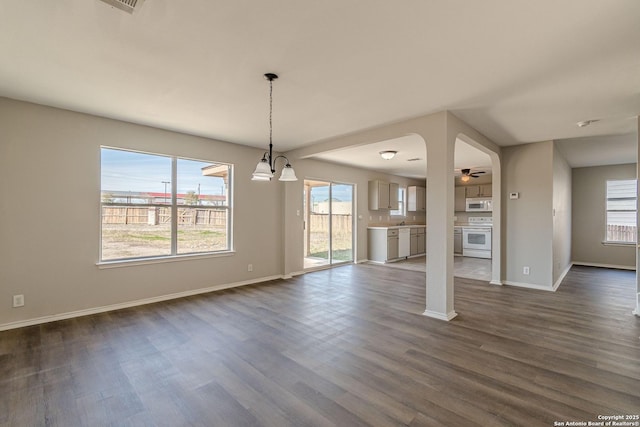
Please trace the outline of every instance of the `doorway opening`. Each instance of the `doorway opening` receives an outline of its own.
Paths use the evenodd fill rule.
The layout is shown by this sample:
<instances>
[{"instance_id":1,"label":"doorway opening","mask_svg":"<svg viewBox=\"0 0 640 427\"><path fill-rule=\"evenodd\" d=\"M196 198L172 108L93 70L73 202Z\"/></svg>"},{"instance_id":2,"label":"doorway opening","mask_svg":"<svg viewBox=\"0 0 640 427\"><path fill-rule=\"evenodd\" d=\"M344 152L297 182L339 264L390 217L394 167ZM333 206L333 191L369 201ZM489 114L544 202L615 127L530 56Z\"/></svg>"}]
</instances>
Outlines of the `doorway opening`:
<instances>
[{"instance_id":1,"label":"doorway opening","mask_svg":"<svg viewBox=\"0 0 640 427\"><path fill-rule=\"evenodd\" d=\"M305 226L304 239L304 269L308 269L343 263L353 262L354 256L354 237L353 233L354 211L354 185L316 180L304 180L304 222Z\"/></svg>"}]
</instances>

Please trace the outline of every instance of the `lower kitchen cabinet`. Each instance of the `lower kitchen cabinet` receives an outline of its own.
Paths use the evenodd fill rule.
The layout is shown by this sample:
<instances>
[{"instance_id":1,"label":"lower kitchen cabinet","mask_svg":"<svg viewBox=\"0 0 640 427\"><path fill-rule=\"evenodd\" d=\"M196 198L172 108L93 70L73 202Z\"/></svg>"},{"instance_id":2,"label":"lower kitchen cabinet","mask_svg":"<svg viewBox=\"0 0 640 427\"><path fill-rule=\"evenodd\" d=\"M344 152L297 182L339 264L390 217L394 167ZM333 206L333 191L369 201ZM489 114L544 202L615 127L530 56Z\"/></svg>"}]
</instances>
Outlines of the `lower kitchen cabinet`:
<instances>
[{"instance_id":1,"label":"lower kitchen cabinet","mask_svg":"<svg viewBox=\"0 0 640 427\"><path fill-rule=\"evenodd\" d=\"M410 254L411 256L425 254L426 239L425 228L420 227L418 228L411 228L411 249Z\"/></svg>"},{"instance_id":2,"label":"lower kitchen cabinet","mask_svg":"<svg viewBox=\"0 0 640 427\"><path fill-rule=\"evenodd\" d=\"M368 229L368 256L369 260L379 262L385 262L395 260L399 258L399 233L398 229L379 228L373 229Z\"/></svg>"},{"instance_id":3,"label":"lower kitchen cabinet","mask_svg":"<svg viewBox=\"0 0 640 427\"><path fill-rule=\"evenodd\" d=\"M425 253L425 227L406 227L395 227L391 228L383 227L370 227L368 230L368 260L376 262L389 262L413 256L420 255ZM409 235L409 239L400 236L401 232L404 235Z\"/></svg>"}]
</instances>

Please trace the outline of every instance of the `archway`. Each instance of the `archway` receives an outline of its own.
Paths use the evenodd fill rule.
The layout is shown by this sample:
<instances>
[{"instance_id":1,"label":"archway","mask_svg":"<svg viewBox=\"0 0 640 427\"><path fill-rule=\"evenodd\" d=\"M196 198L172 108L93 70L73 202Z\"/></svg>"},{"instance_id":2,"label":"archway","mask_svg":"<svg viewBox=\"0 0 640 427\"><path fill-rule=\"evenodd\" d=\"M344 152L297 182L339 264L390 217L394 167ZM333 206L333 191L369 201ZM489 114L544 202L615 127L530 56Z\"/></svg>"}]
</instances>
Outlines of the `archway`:
<instances>
[{"instance_id":1,"label":"archway","mask_svg":"<svg viewBox=\"0 0 640 427\"><path fill-rule=\"evenodd\" d=\"M501 199L501 167L499 154L491 150L463 133L459 133L456 138L456 144L463 143L487 155L491 164L491 196L492 206L491 215L493 225L491 231L491 278L489 282L496 285L502 285L501 276Z\"/></svg>"}]
</instances>

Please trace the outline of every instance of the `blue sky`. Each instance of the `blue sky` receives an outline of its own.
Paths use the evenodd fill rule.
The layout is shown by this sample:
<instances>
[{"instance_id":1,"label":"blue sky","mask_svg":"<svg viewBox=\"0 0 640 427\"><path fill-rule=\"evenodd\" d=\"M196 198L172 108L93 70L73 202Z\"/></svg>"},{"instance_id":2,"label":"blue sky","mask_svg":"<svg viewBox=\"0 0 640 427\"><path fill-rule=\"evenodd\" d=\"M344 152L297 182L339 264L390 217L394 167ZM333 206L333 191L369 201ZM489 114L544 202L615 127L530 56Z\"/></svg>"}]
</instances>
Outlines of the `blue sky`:
<instances>
[{"instance_id":1,"label":"blue sky","mask_svg":"<svg viewBox=\"0 0 640 427\"><path fill-rule=\"evenodd\" d=\"M165 188L164 182L171 182L171 157L166 157L112 149L104 148L101 151L101 187L103 191L164 192ZM224 184L221 178L202 176L201 168L213 163L178 159L178 193L186 193L190 191L198 192L198 185L200 185L200 195L211 194L216 195L223 194L223 188ZM167 191L170 192L171 186L167 183Z\"/></svg>"},{"instance_id":2,"label":"blue sky","mask_svg":"<svg viewBox=\"0 0 640 427\"><path fill-rule=\"evenodd\" d=\"M334 184L332 190L332 198L337 199L341 201L351 201L352 197L353 187L350 185ZM329 197L329 187L327 186L325 187L313 187L311 191L311 195L314 202L319 202L327 200Z\"/></svg>"}]
</instances>

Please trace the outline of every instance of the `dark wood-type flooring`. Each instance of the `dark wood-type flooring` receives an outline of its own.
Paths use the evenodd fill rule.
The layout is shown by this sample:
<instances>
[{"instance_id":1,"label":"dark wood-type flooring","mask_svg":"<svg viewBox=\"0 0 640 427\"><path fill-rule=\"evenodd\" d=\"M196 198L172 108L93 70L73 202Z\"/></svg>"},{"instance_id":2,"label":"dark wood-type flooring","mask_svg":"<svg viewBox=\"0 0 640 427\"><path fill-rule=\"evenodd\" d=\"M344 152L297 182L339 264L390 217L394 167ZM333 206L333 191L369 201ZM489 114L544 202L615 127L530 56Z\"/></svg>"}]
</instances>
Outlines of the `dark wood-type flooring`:
<instances>
[{"instance_id":1,"label":"dark wood-type flooring","mask_svg":"<svg viewBox=\"0 0 640 427\"><path fill-rule=\"evenodd\" d=\"M367 265L349 265L293 278L0 333L0 426L407 426L553 426L555 421L597 421L597 415L640 414L640 318L632 315L635 281L633 272L574 267L556 293L498 286L467 279L455 279L455 306L460 316L448 323L424 317L424 273Z\"/></svg>"}]
</instances>

